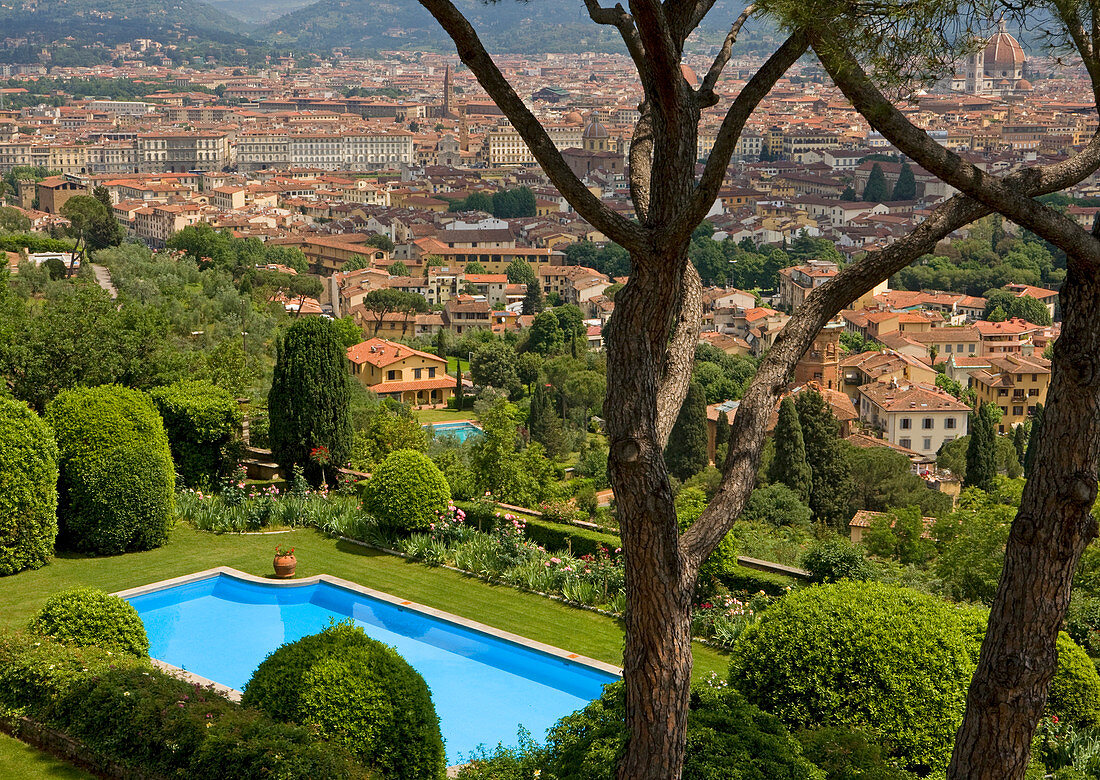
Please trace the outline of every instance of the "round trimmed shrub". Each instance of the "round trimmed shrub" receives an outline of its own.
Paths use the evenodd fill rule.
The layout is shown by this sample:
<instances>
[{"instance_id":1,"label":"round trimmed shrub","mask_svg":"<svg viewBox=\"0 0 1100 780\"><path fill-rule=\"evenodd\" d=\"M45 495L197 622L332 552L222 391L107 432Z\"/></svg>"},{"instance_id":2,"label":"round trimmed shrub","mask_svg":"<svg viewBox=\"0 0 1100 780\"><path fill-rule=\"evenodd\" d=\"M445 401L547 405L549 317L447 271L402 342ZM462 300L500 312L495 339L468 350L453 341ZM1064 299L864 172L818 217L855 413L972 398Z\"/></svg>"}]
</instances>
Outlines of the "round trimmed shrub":
<instances>
[{"instance_id":1,"label":"round trimmed shrub","mask_svg":"<svg viewBox=\"0 0 1100 780\"><path fill-rule=\"evenodd\" d=\"M780 717L792 730L834 726L864 731L879 741L905 768L920 772L943 770L948 763L955 733L962 719L967 689L975 667L986 615L976 608L958 607L912 590L870 582L844 582L794 591L766 611L757 626L745 632L734 647L729 679L752 703Z\"/></svg>"},{"instance_id":2,"label":"round trimmed shrub","mask_svg":"<svg viewBox=\"0 0 1100 780\"><path fill-rule=\"evenodd\" d=\"M1057 671L1048 692L1047 713L1054 715L1078 728L1094 728L1100 725L1100 677L1094 663L1085 650L1073 641L1067 633L1060 632L1057 639Z\"/></svg>"},{"instance_id":3,"label":"round trimmed shrub","mask_svg":"<svg viewBox=\"0 0 1100 780\"><path fill-rule=\"evenodd\" d=\"M396 450L388 455L379 467L375 469L363 492L363 508L383 526L404 531L425 530L446 511L451 498L450 489L443 474L429 457L415 450Z\"/></svg>"},{"instance_id":4,"label":"round trimmed shrub","mask_svg":"<svg viewBox=\"0 0 1100 780\"><path fill-rule=\"evenodd\" d=\"M8 575L27 569L39 568L50 561L57 533L57 503L58 451L53 434L48 425L23 402L0 398L0 575Z\"/></svg>"},{"instance_id":5,"label":"round trimmed shrub","mask_svg":"<svg viewBox=\"0 0 1100 780\"><path fill-rule=\"evenodd\" d=\"M710 780L714 778L735 778L739 780L822 780L825 775L802 756L800 747L779 719L751 705L733 688L704 686L693 687L688 718L686 753L682 780ZM562 718L548 734L546 772L558 780L613 780L628 737L625 725L625 690L622 682L605 686L603 695L582 710Z\"/></svg>"},{"instance_id":6,"label":"round trimmed shrub","mask_svg":"<svg viewBox=\"0 0 1100 780\"><path fill-rule=\"evenodd\" d=\"M211 486L231 472L235 464L235 454L232 449L242 422L242 414L236 399L226 390L206 380L184 381L154 389L149 393L163 420L176 469L185 485L190 487Z\"/></svg>"},{"instance_id":7,"label":"round trimmed shrub","mask_svg":"<svg viewBox=\"0 0 1100 780\"><path fill-rule=\"evenodd\" d=\"M79 551L108 554L152 549L166 543L174 506L175 472L164 424L148 396L140 391L114 385L91 388L77 388L61 392L47 407L46 417L55 432L60 454L59 507L59 543Z\"/></svg>"},{"instance_id":8,"label":"round trimmed shrub","mask_svg":"<svg viewBox=\"0 0 1100 780\"><path fill-rule=\"evenodd\" d=\"M148 655L149 643L143 623L135 608L126 600L93 588L75 588L52 595L30 623L32 633L51 637L66 645L89 646L141 656Z\"/></svg>"},{"instance_id":9,"label":"round trimmed shrub","mask_svg":"<svg viewBox=\"0 0 1100 780\"><path fill-rule=\"evenodd\" d=\"M322 738L344 746L383 778L400 778L404 780L438 780L445 772L445 757L438 719L428 687L421 676L392 648L366 636L362 629L342 622L316 634L278 648L260 664L245 688L242 704L263 711L277 720L315 726Z\"/></svg>"}]
</instances>

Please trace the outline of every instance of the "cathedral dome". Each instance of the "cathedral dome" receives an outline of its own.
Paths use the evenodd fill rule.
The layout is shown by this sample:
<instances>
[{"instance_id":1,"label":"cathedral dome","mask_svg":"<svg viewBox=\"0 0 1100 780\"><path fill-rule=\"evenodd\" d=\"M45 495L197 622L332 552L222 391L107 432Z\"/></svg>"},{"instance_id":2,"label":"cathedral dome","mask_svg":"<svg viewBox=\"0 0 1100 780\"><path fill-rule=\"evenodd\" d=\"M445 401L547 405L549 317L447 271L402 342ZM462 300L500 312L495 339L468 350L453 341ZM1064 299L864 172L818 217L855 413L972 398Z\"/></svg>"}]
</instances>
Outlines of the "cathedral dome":
<instances>
[{"instance_id":1,"label":"cathedral dome","mask_svg":"<svg viewBox=\"0 0 1100 780\"><path fill-rule=\"evenodd\" d=\"M1005 69L1015 70L1024 64L1025 56L1022 48L1017 39L1007 32L1006 25L1003 19L999 24L997 33L991 37L984 50L984 57L985 67L990 70Z\"/></svg>"},{"instance_id":2,"label":"cathedral dome","mask_svg":"<svg viewBox=\"0 0 1100 780\"><path fill-rule=\"evenodd\" d=\"M588 125L583 129L582 138L587 140L606 139L610 137L609 131L600 123L598 119L594 117Z\"/></svg>"},{"instance_id":3,"label":"cathedral dome","mask_svg":"<svg viewBox=\"0 0 1100 780\"><path fill-rule=\"evenodd\" d=\"M565 123L573 125L580 125L583 121L583 117L578 111L572 111L564 114L563 120Z\"/></svg>"},{"instance_id":4,"label":"cathedral dome","mask_svg":"<svg viewBox=\"0 0 1100 780\"><path fill-rule=\"evenodd\" d=\"M1028 80L1024 79L1019 79L1016 84L1016 89L1019 91L1031 91L1033 88L1031 84Z\"/></svg>"}]
</instances>

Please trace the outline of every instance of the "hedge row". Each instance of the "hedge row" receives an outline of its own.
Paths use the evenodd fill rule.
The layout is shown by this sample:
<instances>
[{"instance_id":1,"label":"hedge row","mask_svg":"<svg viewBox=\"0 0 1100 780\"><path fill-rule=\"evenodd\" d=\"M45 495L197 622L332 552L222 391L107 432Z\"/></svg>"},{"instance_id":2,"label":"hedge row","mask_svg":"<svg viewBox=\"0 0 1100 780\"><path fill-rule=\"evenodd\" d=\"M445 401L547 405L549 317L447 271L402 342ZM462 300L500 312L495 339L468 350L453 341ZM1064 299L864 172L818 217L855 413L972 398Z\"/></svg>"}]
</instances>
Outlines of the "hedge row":
<instances>
[{"instance_id":1,"label":"hedge row","mask_svg":"<svg viewBox=\"0 0 1100 780\"><path fill-rule=\"evenodd\" d=\"M0 635L0 715L18 729L18 717L24 715L81 742L94 753L93 762L112 762L146 776L191 778L198 780L273 778L292 780L365 778L365 772L340 747L317 741L306 728L276 722L254 710L246 709L205 688L172 677L142 660L92 647L67 647L39 636L15 633Z\"/></svg>"},{"instance_id":2,"label":"hedge row","mask_svg":"<svg viewBox=\"0 0 1100 780\"><path fill-rule=\"evenodd\" d=\"M32 253L45 252L72 252L75 245L73 241L55 239L36 234L9 234L0 237L0 251L11 252L17 252L21 249L25 249Z\"/></svg>"},{"instance_id":3,"label":"hedge row","mask_svg":"<svg viewBox=\"0 0 1100 780\"><path fill-rule=\"evenodd\" d=\"M779 596L802 584L793 578L781 575L752 569L739 565L727 566L719 577L725 586L731 590L737 592L757 593L761 591L773 596Z\"/></svg>"},{"instance_id":4,"label":"hedge row","mask_svg":"<svg viewBox=\"0 0 1100 780\"><path fill-rule=\"evenodd\" d=\"M57 532L57 503L58 451L51 429L23 402L0 398L0 575L14 574L25 569L39 568L51 559Z\"/></svg>"},{"instance_id":5,"label":"hedge row","mask_svg":"<svg viewBox=\"0 0 1100 780\"><path fill-rule=\"evenodd\" d=\"M239 454L233 447L242 423L242 414L236 399L227 391L206 380L193 380L155 388L149 393L163 420L176 469L187 487L212 486L232 472Z\"/></svg>"},{"instance_id":6,"label":"hedge row","mask_svg":"<svg viewBox=\"0 0 1100 780\"><path fill-rule=\"evenodd\" d=\"M548 550L557 552L571 550L574 555L582 555L595 554L600 546L613 550L622 546L618 536L594 531L561 523L557 523L529 515L520 515L526 524L526 536ZM491 531L496 513L504 514L504 510L493 508L489 509L483 504L465 501L453 501L455 505L466 513L467 523L481 531Z\"/></svg>"}]
</instances>

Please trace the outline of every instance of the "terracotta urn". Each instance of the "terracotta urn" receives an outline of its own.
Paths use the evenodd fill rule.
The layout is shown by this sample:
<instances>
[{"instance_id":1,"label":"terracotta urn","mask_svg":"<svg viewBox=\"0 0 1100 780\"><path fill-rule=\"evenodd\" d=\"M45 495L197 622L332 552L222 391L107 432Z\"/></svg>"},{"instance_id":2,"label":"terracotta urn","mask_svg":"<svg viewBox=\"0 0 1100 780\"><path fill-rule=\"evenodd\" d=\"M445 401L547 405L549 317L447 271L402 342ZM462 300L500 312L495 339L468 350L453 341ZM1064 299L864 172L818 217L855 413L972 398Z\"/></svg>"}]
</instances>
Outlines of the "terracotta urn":
<instances>
[{"instance_id":1,"label":"terracotta urn","mask_svg":"<svg viewBox=\"0 0 1100 780\"><path fill-rule=\"evenodd\" d=\"M296 563L296 557L292 554L275 557L273 563L276 578L285 579L293 578L295 573Z\"/></svg>"}]
</instances>

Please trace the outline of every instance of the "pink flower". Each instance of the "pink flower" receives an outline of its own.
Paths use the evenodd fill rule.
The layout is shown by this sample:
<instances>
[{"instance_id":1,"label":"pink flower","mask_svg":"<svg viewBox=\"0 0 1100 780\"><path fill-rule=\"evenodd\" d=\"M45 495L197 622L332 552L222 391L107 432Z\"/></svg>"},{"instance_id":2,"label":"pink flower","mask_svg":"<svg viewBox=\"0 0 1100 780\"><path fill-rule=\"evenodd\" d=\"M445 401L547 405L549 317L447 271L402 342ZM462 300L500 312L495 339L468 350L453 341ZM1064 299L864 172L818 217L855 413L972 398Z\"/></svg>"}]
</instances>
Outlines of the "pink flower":
<instances>
[{"instance_id":1,"label":"pink flower","mask_svg":"<svg viewBox=\"0 0 1100 780\"><path fill-rule=\"evenodd\" d=\"M561 559L556 557L551 557L550 559L550 563L557 564L561 563Z\"/></svg>"}]
</instances>

